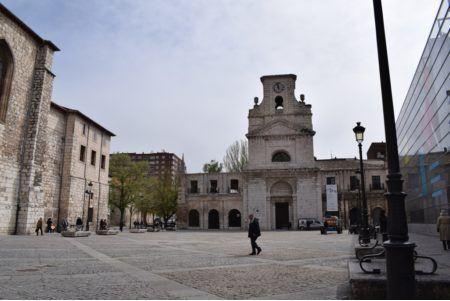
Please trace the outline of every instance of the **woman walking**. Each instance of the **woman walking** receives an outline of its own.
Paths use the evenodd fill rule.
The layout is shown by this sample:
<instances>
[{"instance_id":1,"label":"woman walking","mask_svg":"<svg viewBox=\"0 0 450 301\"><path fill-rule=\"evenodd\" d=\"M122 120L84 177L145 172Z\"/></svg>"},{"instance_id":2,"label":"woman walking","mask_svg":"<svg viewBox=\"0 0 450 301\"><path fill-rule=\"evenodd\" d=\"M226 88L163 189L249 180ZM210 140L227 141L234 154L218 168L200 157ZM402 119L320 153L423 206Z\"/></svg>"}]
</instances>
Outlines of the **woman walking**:
<instances>
[{"instance_id":1,"label":"woman walking","mask_svg":"<svg viewBox=\"0 0 450 301\"><path fill-rule=\"evenodd\" d=\"M440 215L437 221L437 231L439 232L440 236L440 240L442 241L444 250L450 250L450 217L448 214L448 210L442 209L440 213Z\"/></svg>"}]
</instances>

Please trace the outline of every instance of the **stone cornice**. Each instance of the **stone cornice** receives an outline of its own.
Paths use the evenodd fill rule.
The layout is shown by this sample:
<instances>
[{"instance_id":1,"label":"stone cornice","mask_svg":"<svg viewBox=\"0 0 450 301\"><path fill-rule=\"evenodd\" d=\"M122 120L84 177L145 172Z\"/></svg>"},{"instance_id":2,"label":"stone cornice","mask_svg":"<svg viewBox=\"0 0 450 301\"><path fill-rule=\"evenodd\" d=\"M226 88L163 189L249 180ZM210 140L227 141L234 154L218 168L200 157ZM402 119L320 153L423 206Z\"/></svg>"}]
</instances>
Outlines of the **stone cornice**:
<instances>
[{"instance_id":1,"label":"stone cornice","mask_svg":"<svg viewBox=\"0 0 450 301\"><path fill-rule=\"evenodd\" d=\"M263 169L245 170L242 172L243 176L249 177L253 176L254 177L293 177L301 175L314 174L316 174L321 171L317 168L294 168L290 169Z\"/></svg>"}]
</instances>

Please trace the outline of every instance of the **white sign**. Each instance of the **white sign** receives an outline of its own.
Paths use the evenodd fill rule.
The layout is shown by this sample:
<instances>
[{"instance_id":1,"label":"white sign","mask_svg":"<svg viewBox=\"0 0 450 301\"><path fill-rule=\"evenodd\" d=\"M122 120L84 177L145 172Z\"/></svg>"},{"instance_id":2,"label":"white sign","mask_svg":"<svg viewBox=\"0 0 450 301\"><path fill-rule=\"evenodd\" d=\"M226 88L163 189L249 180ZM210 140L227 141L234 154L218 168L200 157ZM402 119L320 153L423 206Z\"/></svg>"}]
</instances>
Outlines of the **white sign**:
<instances>
[{"instance_id":1,"label":"white sign","mask_svg":"<svg viewBox=\"0 0 450 301\"><path fill-rule=\"evenodd\" d=\"M338 200L337 185L333 184L334 185L326 185L326 193L327 207L327 211L338 211Z\"/></svg>"}]
</instances>

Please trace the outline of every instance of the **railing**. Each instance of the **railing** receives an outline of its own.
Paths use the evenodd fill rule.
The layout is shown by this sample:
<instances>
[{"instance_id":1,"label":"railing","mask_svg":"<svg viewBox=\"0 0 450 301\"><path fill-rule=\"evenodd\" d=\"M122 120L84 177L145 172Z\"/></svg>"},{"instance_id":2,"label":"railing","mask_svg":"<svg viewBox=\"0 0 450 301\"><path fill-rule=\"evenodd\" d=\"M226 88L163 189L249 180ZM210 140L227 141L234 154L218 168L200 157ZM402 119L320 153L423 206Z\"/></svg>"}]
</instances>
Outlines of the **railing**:
<instances>
[{"instance_id":1,"label":"railing","mask_svg":"<svg viewBox=\"0 0 450 301\"><path fill-rule=\"evenodd\" d=\"M210 187L206 189L206 190L208 194L220 194L218 193L227 194L241 194L242 192L242 187L234 188L227 187L224 192L220 192L219 188L217 187ZM202 194L199 188L194 189L191 187L187 189L187 193L190 194Z\"/></svg>"},{"instance_id":2,"label":"railing","mask_svg":"<svg viewBox=\"0 0 450 301\"><path fill-rule=\"evenodd\" d=\"M369 190L372 191L382 190L383 192L385 189L385 187L383 183L379 183L374 185L372 184L369 185Z\"/></svg>"},{"instance_id":3,"label":"railing","mask_svg":"<svg viewBox=\"0 0 450 301\"><path fill-rule=\"evenodd\" d=\"M239 194L241 192L239 187L237 188L232 188L228 187L227 189L227 193L234 194Z\"/></svg>"},{"instance_id":4,"label":"railing","mask_svg":"<svg viewBox=\"0 0 450 301\"><path fill-rule=\"evenodd\" d=\"M197 188L195 188L195 189L191 187L192 188L188 188L188 194L199 194L200 192L201 191Z\"/></svg>"}]
</instances>

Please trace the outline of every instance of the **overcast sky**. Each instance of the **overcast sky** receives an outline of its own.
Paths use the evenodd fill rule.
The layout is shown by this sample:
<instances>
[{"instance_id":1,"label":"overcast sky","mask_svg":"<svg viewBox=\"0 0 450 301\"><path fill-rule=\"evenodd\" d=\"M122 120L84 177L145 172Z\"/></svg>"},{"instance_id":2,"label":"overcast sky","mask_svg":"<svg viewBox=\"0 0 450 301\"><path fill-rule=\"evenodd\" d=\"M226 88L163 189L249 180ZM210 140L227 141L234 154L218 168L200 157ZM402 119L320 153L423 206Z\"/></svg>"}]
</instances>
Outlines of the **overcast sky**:
<instances>
[{"instance_id":1,"label":"overcast sky","mask_svg":"<svg viewBox=\"0 0 450 301\"><path fill-rule=\"evenodd\" d=\"M312 104L315 154L316 158L353 157L358 153L352 130L356 121L361 121L366 128L365 152L371 141L385 141L383 122L372 1L315 1L311 0L275 1L221 1L217 0L155 1L106 1L8 0L1 2L41 36L54 42L62 51L55 54L53 70L56 74L53 95L54 102L82 111L116 134L112 143L112 151L145 152L164 150L185 156L189 172L200 172L203 163L212 159L222 160L227 147L235 140L244 138L247 131L247 115L255 96L262 98L262 86L259 78L263 75L290 73L298 74L296 95L305 94L307 103ZM384 0L383 5L396 116L400 110L441 0Z\"/></svg>"}]
</instances>

